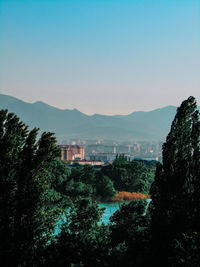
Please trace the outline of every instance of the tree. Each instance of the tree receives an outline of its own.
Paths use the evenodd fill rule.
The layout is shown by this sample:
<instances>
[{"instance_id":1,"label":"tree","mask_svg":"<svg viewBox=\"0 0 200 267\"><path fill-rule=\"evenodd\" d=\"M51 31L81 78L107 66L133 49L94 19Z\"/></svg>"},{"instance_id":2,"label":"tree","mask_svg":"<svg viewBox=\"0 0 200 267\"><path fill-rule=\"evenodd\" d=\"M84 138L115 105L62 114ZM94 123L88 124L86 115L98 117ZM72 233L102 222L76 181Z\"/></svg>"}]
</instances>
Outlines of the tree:
<instances>
[{"instance_id":1,"label":"tree","mask_svg":"<svg viewBox=\"0 0 200 267\"><path fill-rule=\"evenodd\" d=\"M169 264L173 266L186 267L184 266L191 267L199 267L200 259L200 255L199 251L200 245L200 234L196 232L194 232L189 235L187 234L181 234L183 235L178 238L180 239L174 239L172 243L172 254L169 259Z\"/></svg>"},{"instance_id":2,"label":"tree","mask_svg":"<svg viewBox=\"0 0 200 267\"><path fill-rule=\"evenodd\" d=\"M105 199L103 200L109 199L114 196L116 192L114 188L112 180L108 177L101 174L101 172L95 170L93 166L89 165L82 166L78 165L80 166L73 167L71 171L71 173L64 182L63 182L61 186L62 190L62 193L68 196L72 199L74 200L78 197L80 196L85 197L91 197L94 199Z\"/></svg>"},{"instance_id":3,"label":"tree","mask_svg":"<svg viewBox=\"0 0 200 267\"><path fill-rule=\"evenodd\" d=\"M104 200L108 199L109 200L116 195L116 190L114 188L112 180L106 176L102 175L97 175L96 184L96 196Z\"/></svg>"},{"instance_id":4,"label":"tree","mask_svg":"<svg viewBox=\"0 0 200 267\"><path fill-rule=\"evenodd\" d=\"M38 129L28 131L28 127L14 114L10 113L6 110L1 110L0 113L0 202L0 257L5 266L30 266L42 264L43 260L42 254L46 247L53 238L55 227L59 217L62 212L62 206L54 205L53 201L49 199L48 191L50 188L50 177L49 166L52 161L54 161L59 154L59 150L56 144L56 140L53 134L44 132L40 138L36 141Z\"/></svg>"},{"instance_id":5,"label":"tree","mask_svg":"<svg viewBox=\"0 0 200 267\"><path fill-rule=\"evenodd\" d=\"M152 167L147 167L143 162L134 160L132 161L128 161L126 157L122 156L118 156L113 163L113 164L103 167L101 171L101 174L108 177L113 181L114 187L117 191L142 192L140 193L144 193L148 195L150 187L153 180L154 174Z\"/></svg>"},{"instance_id":6,"label":"tree","mask_svg":"<svg viewBox=\"0 0 200 267\"><path fill-rule=\"evenodd\" d=\"M190 97L184 101L178 109L165 143L163 145L163 163L157 165L155 179L150 192L152 200L151 206L151 214L152 218L151 222L153 257L154 263L159 261L158 254L160 257L160 265L162 262L162 266L172 266L170 262L170 258L173 254L174 244L175 240L182 240L182 236L185 234L189 236L194 232L200 233L200 227L199 223L200 219L200 161L200 130L199 113L197 107L196 102L194 97Z\"/></svg>"},{"instance_id":7,"label":"tree","mask_svg":"<svg viewBox=\"0 0 200 267\"><path fill-rule=\"evenodd\" d=\"M80 196L86 197L90 197L94 196L95 192L95 171L93 166L88 165L82 166L78 165L78 166L72 168L71 172L67 179L63 184L63 194L67 195L68 196L73 200Z\"/></svg>"},{"instance_id":8,"label":"tree","mask_svg":"<svg viewBox=\"0 0 200 267\"><path fill-rule=\"evenodd\" d=\"M127 266L146 266L148 261L146 260L148 253L148 249L150 237L149 226L150 222L150 218L147 207L148 207L148 201L144 199L142 200L134 200L127 204L122 205L120 209L114 213L110 220L111 222L110 228L111 232L110 237L113 250L115 250L115 247L121 246L125 246L124 252L115 264L114 266L122 266L125 261ZM111 260L114 261L115 259Z\"/></svg>"},{"instance_id":9,"label":"tree","mask_svg":"<svg viewBox=\"0 0 200 267\"><path fill-rule=\"evenodd\" d=\"M52 246L50 251L51 259L48 263L48 266L92 266L106 266L106 260L108 253L108 241L107 237L108 233L108 227L103 224L99 224L104 210L99 207L97 202L93 202L91 198L81 198L76 199L73 204L68 211L68 214L65 221L62 226L61 233L57 236L56 241Z\"/></svg>"},{"instance_id":10,"label":"tree","mask_svg":"<svg viewBox=\"0 0 200 267\"><path fill-rule=\"evenodd\" d=\"M57 192L64 193L65 184L67 180L70 175L71 171L70 167L68 167L66 163L65 163L60 160L56 160L52 161L49 167L49 170L51 174L51 182L52 186Z\"/></svg>"}]
</instances>

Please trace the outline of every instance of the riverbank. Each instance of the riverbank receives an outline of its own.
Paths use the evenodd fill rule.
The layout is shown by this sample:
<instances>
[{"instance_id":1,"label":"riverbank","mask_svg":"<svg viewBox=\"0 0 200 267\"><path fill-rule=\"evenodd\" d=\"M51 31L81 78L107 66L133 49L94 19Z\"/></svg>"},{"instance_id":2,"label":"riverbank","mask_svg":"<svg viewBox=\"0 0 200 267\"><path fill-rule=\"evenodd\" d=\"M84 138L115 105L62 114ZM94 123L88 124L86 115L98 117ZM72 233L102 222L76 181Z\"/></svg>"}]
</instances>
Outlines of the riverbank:
<instances>
[{"instance_id":1,"label":"riverbank","mask_svg":"<svg viewBox=\"0 0 200 267\"><path fill-rule=\"evenodd\" d=\"M143 199L150 199L150 195L145 194L141 193L131 192L123 191L119 191L116 196L115 196L111 198L106 198L98 200L96 201L109 203L116 202L123 202L132 200Z\"/></svg>"}]
</instances>

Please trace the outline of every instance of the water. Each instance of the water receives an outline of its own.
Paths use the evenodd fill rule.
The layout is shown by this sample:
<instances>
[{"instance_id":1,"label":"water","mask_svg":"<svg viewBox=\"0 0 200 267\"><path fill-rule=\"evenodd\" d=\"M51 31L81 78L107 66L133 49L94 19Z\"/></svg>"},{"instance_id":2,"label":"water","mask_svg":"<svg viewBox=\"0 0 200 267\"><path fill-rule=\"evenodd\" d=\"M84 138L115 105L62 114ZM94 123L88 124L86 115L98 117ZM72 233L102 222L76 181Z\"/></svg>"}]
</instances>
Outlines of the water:
<instances>
[{"instance_id":1,"label":"water","mask_svg":"<svg viewBox=\"0 0 200 267\"><path fill-rule=\"evenodd\" d=\"M113 202L111 203L100 203L99 205L101 208L105 208L104 213L102 217L102 221L99 223L104 222L106 224L108 224L111 216L115 213L114 212L118 210L122 204L123 203L117 202ZM63 222L63 220L59 220L59 222L58 223L55 231L55 235L58 235L60 233L62 224Z\"/></svg>"},{"instance_id":2,"label":"water","mask_svg":"<svg viewBox=\"0 0 200 267\"><path fill-rule=\"evenodd\" d=\"M108 224L111 216L119 209L120 209L120 208L125 202L113 202L109 203L101 203L99 204L101 208L106 208L103 215L102 220L105 224ZM151 201L151 199L147 199L147 204L146 209L147 209L149 204ZM127 205L129 201L126 202L127 203ZM146 211L145 212L146 214Z\"/></svg>"},{"instance_id":3,"label":"water","mask_svg":"<svg viewBox=\"0 0 200 267\"><path fill-rule=\"evenodd\" d=\"M103 223L108 224L111 216L119 209L122 204L122 202L112 202L110 203L101 203L98 205L102 208L106 208L105 209L102 219L102 222L105 222Z\"/></svg>"},{"instance_id":4,"label":"water","mask_svg":"<svg viewBox=\"0 0 200 267\"><path fill-rule=\"evenodd\" d=\"M122 202L110 202L108 203L99 203L100 208L105 208L104 213L102 217L102 221L99 223L104 222L106 224L108 224L111 216L119 209L120 209L120 206L124 203ZM55 235L57 235L60 231L61 226L63 222L61 219L58 223L57 227L56 228ZM148 207L149 202L150 204L151 199L148 199L147 202L147 209Z\"/></svg>"}]
</instances>

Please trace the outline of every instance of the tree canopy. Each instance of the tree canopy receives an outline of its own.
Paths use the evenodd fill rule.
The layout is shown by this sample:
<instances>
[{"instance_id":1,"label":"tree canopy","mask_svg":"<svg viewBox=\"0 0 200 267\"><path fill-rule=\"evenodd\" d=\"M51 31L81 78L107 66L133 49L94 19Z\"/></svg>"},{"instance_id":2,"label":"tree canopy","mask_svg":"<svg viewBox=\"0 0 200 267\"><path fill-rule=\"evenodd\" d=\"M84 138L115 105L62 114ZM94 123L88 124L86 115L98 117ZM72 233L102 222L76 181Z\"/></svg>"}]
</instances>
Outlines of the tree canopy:
<instances>
[{"instance_id":1,"label":"tree canopy","mask_svg":"<svg viewBox=\"0 0 200 267\"><path fill-rule=\"evenodd\" d=\"M37 136L38 128L28 131L28 127L14 114L10 113L6 110L1 110L0 113L0 202L0 253L1 261L5 263L5 266L32 265L34 262L37 266L42 259L41 255L48 242L52 239L55 230L55 226L60 215L60 210L62 207L58 204L54 206L54 199L49 199L48 191L50 188L50 175L49 168L50 162L54 161L59 154L59 150L56 144L56 140L53 134L44 132L37 141Z\"/></svg>"},{"instance_id":2,"label":"tree canopy","mask_svg":"<svg viewBox=\"0 0 200 267\"><path fill-rule=\"evenodd\" d=\"M113 182L114 188L118 191L139 192L148 194L152 181L153 183L154 173L154 168L151 166L147 166L144 162L136 160L128 161L126 157L124 156L119 156L114 160L113 164L103 167L101 171L102 174L110 178Z\"/></svg>"},{"instance_id":3,"label":"tree canopy","mask_svg":"<svg viewBox=\"0 0 200 267\"><path fill-rule=\"evenodd\" d=\"M153 237L152 242L154 250L153 253L157 262L158 258L154 255L160 255L160 260L168 266L170 257L172 257L174 248L172 245L177 240L182 240L183 235L193 236L194 231L200 235L200 195L199 193L200 185L200 128L199 113L196 102L195 97L190 97L184 101L178 109L165 143L163 145L163 164L158 164L155 179L150 192L152 198L151 209L151 228Z\"/></svg>"}]
</instances>

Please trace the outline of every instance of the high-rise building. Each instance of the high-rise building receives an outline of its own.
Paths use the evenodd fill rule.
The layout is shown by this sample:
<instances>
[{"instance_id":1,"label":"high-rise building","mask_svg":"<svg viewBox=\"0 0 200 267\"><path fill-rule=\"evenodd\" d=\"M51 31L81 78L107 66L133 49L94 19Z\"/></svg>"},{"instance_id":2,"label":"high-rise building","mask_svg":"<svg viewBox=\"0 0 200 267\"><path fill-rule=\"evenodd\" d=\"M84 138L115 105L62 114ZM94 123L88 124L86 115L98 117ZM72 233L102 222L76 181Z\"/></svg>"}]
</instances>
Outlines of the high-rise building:
<instances>
[{"instance_id":1,"label":"high-rise building","mask_svg":"<svg viewBox=\"0 0 200 267\"><path fill-rule=\"evenodd\" d=\"M85 156L85 148L83 146L75 145L59 145L59 146L61 150L61 154L60 159L64 161L67 160L73 161L74 160L83 160Z\"/></svg>"}]
</instances>

